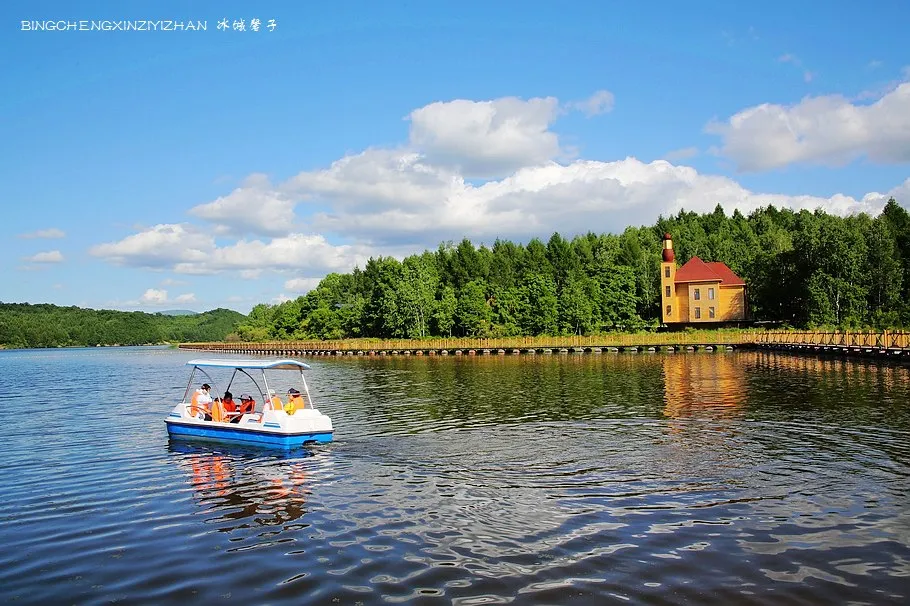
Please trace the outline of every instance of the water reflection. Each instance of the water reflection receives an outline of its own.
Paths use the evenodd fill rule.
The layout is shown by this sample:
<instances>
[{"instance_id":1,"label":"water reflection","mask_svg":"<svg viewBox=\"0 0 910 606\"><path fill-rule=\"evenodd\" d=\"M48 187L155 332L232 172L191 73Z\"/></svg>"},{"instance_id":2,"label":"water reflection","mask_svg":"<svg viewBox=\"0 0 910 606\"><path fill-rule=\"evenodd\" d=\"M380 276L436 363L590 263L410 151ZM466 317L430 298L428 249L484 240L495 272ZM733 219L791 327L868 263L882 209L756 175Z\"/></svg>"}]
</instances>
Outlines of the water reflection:
<instances>
[{"instance_id":1,"label":"water reflection","mask_svg":"<svg viewBox=\"0 0 910 606\"><path fill-rule=\"evenodd\" d=\"M251 452L241 448L227 450L222 446L215 447L188 442L170 441L169 451L176 455L176 463L186 473L188 482L192 486L197 504L205 511L220 514L214 521L231 522L219 527L226 532L251 526L281 526L301 518L306 512L305 505L309 492L306 460L315 455L309 450L297 450L289 453L279 452L273 453Z\"/></svg>"},{"instance_id":2,"label":"water reflection","mask_svg":"<svg viewBox=\"0 0 910 606\"><path fill-rule=\"evenodd\" d=\"M288 454L211 443L168 440L163 418L185 387L181 351L149 354L55 352L61 361L36 379L41 385L78 384L72 395L73 408L94 413L117 405L128 385L148 407L125 416L90 414L80 424L56 421L48 411L11 417L0 480L0 537L0 602L317 604L330 603L503 603L576 604L906 603L910 560L910 372L905 368L764 352L388 358L313 359L315 401L336 423L335 443ZM31 401L35 366L46 353L11 355L4 369L11 401ZM49 421L37 448L34 419Z\"/></svg>"},{"instance_id":3,"label":"water reflection","mask_svg":"<svg viewBox=\"0 0 910 606\"><path fill-rule=\"evenodd\" d=\"M741 416L746 394L746 372L743 366L731 355L723 353L714 354L699 353L689 354L665 355L662 359L664 382L664 416L671 418L698 417L723 418L732 418Z\"/></svg>"}]
</instances>

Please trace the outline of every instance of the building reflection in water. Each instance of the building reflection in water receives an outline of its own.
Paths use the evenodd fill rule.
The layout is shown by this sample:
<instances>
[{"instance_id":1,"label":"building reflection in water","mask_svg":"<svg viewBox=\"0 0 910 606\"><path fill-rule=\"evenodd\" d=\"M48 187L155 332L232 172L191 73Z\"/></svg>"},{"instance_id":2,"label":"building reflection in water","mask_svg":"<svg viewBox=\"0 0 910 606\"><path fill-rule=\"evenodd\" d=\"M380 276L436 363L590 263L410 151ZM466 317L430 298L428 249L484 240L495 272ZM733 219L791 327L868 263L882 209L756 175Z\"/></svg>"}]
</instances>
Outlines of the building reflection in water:
<instances>
[{"instance_id":1,"label":"building reflection in water","mask_svg":"<svg viewBox=\"0 0 910 606\"><path fill-rule=\"evenodd\" d=\"M664 415L669 418L701 418L730 419L741 416L746 396L746 375L744 365L737 363L735 356L729 354L700 352L692 354L668 354L663 356L664 392Z\"/></svg>"},{"instance_id":2,"label":"building reflection in water","mask_svg":"<svg viewBox=\"0 0 910 606\"><path fill-rule=\"evenodd\" d=\"M229 532L237 528L284 525L299 519L306 513L305 506L308 494L306 460L313 454L305 450L295 454L279 453L269 456L242 450L227 450L189 442L172 441L169 446L170 451L176 454L176 462L186 473L197 503L205 512L218 514L215 522L237 522L221 525L220 530Z\"/></svg>"}]
</instances>

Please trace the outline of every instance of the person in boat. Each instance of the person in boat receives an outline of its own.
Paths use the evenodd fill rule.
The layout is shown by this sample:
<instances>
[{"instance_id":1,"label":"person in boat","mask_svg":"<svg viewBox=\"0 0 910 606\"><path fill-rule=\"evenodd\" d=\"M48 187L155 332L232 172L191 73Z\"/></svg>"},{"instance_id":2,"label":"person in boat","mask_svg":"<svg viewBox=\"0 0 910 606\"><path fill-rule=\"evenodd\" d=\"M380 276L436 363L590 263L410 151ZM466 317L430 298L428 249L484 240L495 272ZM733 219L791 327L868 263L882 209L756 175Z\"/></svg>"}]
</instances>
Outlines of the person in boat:
<instances>
[{"instance_id":1,"label":"person in boat","mask_svg":"<svg viewBox=\"0 0 910 606\"><path fill-rule=\"evenodd\" d=\"M212 420L210 406L213 401L210 395L211 386L205 382L192 396L190 407L190 415L204 420Z\"/></svg>"},{"instance_id":2,"label":"person in boat","mask_svg":"<svg viewBox=\"0 0 910 606\"><path fill-rule=\"evenodd\" d=\"M294 388L288 390L288 402L284 405L284 409L287 414L293 415L296 410L304 408L304 401L300 392Z\"/></svg>"},{"instance_id":3,"label":"person in boat","mask_svg":"<svg viewBox=\"0 0 910 606\"><path fill-rule=\"evenodd\" d=\"M273 389L269 389L269 402L272 409L278 411L283 409L283 402Z\"/></svg>"},{"instance_id":4,"label":"person in boat","mask_svg":"<svg viewBox=\"0 0 910 606\"><path fill-rule=\"evenodd\" d=\"M252 414L255 410L255 401L250 395L246 394L241 394L240 399L241 403L239 408L240 416L244 414Z\"/></svg>"},{"instance_id":5,"label":"person in boat","mask_svg":"<svg viewBox=\"0 0 910 606\"><path fill-rule=\"evenodd\" d=\"M228 419L225 413L222 400L220 397L216 397L213 402L211 408L211 420L217 422L226 422Z\"/></svg>"},{"instance_id":6,"label":"person in boat","mask_svg":"<svg viewBox=\"0 0 910 606\"><path fill-rule=\"evenodd\" d=\"M233 396L230 391L226 391L222 399L222 405L228 421L234 423L238 423L240 418L240 414L237 414L238 410L238 404L233 400Z\"/></svg>"}]
</instances>

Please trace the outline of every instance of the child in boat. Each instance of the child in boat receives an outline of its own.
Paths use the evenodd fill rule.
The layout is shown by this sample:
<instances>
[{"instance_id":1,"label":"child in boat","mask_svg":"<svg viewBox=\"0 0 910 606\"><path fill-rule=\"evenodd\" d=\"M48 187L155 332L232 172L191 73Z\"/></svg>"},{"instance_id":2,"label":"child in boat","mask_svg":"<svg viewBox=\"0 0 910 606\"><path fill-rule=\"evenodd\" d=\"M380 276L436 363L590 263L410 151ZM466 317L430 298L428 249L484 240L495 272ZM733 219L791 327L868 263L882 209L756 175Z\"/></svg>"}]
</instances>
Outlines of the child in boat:
<instances>
[{"instance_id":1,"label":"child in boat","mask_svg":"<svg viewBox=\"0 0 910 606\"><path fill-rule=\"evenodd\" d=\"M236 414L238 410L237 404L233 399L233 394L229 391L225 391L222 401L222 406L226 415L228 420L233 423L239 422L240 415Z\"/></svg>"},{"instance_id":2,"label":"child in boat","mask_svg":"<svg viewBox=\"0 0 910 606\"><path fill-rule=\"evenodd\" d=\"M299 391L292 387L288 392L288 403L284 405L284 409L287 414L292 415L298 409L304 409L304 401Z\"/></svg>"},{"instance_id":3,"label":"child in boat","mask_svg":"<svg viewBox=\"0 0 910 606\"><path fill-rule=\"evenodd\" d=\"M244 414L250 414L254 412L255 408L255 401L250 395L246 394L242 394L240 397L240 401L241 401L239 410L240 414L238 417L238 419Z\"/></svg>"}]
</instances>

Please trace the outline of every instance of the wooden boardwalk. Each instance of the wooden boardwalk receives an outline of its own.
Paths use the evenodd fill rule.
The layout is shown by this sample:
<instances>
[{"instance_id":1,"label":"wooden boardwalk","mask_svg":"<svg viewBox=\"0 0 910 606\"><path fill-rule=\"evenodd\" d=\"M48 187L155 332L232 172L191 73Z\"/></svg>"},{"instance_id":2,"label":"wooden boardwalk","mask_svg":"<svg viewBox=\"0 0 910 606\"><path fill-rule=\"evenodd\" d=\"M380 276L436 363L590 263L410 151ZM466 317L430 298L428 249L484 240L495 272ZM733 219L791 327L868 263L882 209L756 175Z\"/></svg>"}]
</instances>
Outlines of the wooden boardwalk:
<instances>
[{"instance_id":1,"label":"wooden boardwalk","mask_svg":"<svg viewBox=\"0 0 910 606\"><path fill-rule=\"evenodd\" d=\"M910 360L910 332L902 331L883 331L879 332L851 331L835 332L799 331L768 331L757 333L752 347L764 349L772 349L803 353L828 353L868 357L897 357Z\"/></svg>"},{"instance_id":2,"label":"wooden boardwalk","mask_svg":"<svg viewBox=\"0 0 910 606\"><path fill-rule=\"evenodd\" d=\"M187 343L179 345L180 349L225 353L282 356L375 356L520 355L619 352L730 351L736 349L769 349L808 353L829 353L865 356L882 356L910 358L910 333L902 332L716 331L705 330L692 332L625 334L613 334L585 337L522 337L491 339L456 338L428 340L368 340L243 342Z\"/></svg>"}]
</instances>

